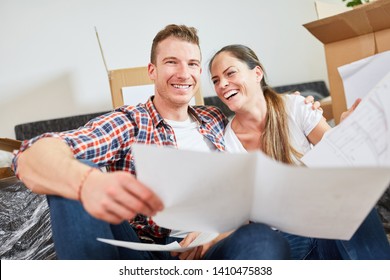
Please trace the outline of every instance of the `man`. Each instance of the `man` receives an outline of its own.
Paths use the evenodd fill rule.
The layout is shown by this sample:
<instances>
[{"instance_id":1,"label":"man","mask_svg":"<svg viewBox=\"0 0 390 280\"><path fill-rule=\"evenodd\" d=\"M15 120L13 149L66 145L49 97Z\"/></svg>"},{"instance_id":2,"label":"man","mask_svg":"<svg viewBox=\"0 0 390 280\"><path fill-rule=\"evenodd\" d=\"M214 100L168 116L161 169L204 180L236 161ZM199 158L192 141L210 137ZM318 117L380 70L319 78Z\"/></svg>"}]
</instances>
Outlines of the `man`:
<instances>
[{"instance_id":1,"label":"man","mask_svg":"<svg viewBox=\"0 0 390 280\"><path fill-rule=\"evenodd\" d=\"M14 160L14 168L19 178L34 192L48 195L54 243L58 258L67 259L168 259L183 258L194 259L202 257L206 259L288 259L289 253L287 242L275 231L264 225L252 223L243 226L225 238L216 240L204 256L200 247L176 256L175 254L138 251L119 248L96 241L96 237L141 242L168 243L178 239L170 237L171 230L158 227L150 217L163 209L163 203L153 192L135 178L135 165L132 152L132 144L139 143L169 146L180 148L190 148L202 151L224 151L223 131L227 120L220 111L213 107L189 107L189 102L199 87L201 71L201 54L196 29L187 26L169 25L156 35L153 41L148 72L155 85L154 96L144 104L133 106L124 106L91 121L81 128L70 132L44 134L24 143ZM102 172L98 169L105 167L110 172ZM187 245L189 238L182 244Z\"/></svg>"}]
</instances>

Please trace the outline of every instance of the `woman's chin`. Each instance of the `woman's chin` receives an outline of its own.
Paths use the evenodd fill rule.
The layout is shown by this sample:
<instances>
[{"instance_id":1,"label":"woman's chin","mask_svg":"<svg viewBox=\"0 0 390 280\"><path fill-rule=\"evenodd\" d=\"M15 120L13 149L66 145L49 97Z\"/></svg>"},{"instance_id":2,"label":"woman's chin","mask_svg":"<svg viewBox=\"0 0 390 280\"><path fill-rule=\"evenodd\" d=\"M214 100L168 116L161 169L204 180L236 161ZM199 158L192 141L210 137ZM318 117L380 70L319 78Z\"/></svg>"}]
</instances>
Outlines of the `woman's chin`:
<instances>
[{"instance_id":1,"label":"woman's chin","mask_svg":"<svg viewBox=\"0 0 390 280\"><path fill-rule=\"evenodd\" d=\"M225 101L224 104L231 110L229 111L236 112L239 108L239 107L237 103L233 100L231 101Z\"/></svg>"}]
</instances>

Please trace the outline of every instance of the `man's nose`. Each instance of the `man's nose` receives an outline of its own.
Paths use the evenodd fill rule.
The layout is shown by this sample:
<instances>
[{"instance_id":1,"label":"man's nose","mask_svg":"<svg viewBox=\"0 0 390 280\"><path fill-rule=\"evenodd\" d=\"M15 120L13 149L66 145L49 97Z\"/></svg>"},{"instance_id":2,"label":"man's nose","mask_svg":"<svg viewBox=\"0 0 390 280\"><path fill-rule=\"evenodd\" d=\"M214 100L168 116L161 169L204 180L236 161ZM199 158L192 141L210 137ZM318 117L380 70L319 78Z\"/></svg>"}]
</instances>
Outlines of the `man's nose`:
<instances>
[{"instance_id":1,"label":"man's nose","mask_svg":"<svg viewBox=\"0 0 390 280\"><path fill-rule=\"evenodd\" d=\"M190 76L189 71L189 67L186 65L181 64L178 69L177 76L182 79L188 79Z\"/></svg>"}]
</instances>

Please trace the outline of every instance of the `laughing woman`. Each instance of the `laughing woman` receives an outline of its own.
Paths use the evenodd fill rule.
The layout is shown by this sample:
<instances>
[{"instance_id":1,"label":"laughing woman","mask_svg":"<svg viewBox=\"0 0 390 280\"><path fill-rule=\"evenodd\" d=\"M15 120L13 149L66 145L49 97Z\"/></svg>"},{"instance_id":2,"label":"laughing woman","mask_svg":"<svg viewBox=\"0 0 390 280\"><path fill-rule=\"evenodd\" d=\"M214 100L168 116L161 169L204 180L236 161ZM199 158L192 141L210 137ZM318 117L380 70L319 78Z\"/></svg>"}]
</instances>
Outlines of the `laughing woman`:
<instances>
[{"instance_id":1,"label":"laughing woman","mask_svg":"<svg viewBox=\"0 0 390 280\"><path fill-rule=\"evenodd\" d=\"M217 95L235 114L225 130L226 149L230 152L244 153L250 151L261 150L273 159L289 164L299 165L301 157L320 141L326 131L331 129L319 110L312 110L310 105L303 103L303 96L278 94L266 83L264 69L253 50L243 45L230 45L223 48L214 55L210 61L209 66L212 81ZM374 208L352 238L348 241L309 238L282 233L289 242L293 259L390 259L390 247L381 222ZM341 120L350 114L360 101L357 101L351 109L343 114Z\"/></svg>"}]
</instances>

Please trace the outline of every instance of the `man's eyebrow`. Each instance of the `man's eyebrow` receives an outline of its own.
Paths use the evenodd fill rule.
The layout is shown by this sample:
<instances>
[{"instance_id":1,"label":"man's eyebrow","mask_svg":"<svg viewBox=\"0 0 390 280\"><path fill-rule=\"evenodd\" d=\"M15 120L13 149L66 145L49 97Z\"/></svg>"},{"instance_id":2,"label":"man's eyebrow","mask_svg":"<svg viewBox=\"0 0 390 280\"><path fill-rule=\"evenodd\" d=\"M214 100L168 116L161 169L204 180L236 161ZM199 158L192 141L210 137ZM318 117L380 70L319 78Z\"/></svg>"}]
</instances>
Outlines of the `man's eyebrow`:
<instances>
[{"instance_id":1,"label":"man's eyebrow","mask_svg":"<svg viewBox=\"0 0 390 280\"><path fill-rule=\"evenodd\" d=\"M170 60L179 60L178 58L173 56L171 56L167 57L163 58L162 62L163 61ZM190 59L189 62L195 62L199 64L201 64L201 61L198 59Z\"/></svg>"},{"instance_id":2,"label":"man's eyebrow","mask_svg":"<svg viewBox=\"0 0 390 280\"><path fill-rule=\"evenodd\" d=\"M190 59L190 62L195 62L201 64L201 61L198 59Z\"/></svg>"},{"instance_id":3,"label":"man's eyebrow","mask_svg":"<svg viewBox=\"0 0 390 280\"><path fill-rule=\"evenodd\" d=\"M171 56L163 58L163 61L168 60L177 60L177 57Z\"/></svg>"}]
</instances>

